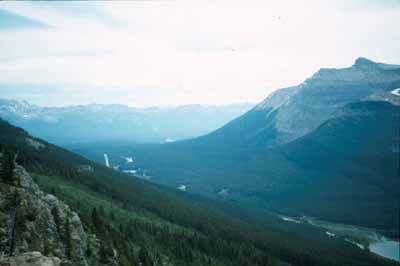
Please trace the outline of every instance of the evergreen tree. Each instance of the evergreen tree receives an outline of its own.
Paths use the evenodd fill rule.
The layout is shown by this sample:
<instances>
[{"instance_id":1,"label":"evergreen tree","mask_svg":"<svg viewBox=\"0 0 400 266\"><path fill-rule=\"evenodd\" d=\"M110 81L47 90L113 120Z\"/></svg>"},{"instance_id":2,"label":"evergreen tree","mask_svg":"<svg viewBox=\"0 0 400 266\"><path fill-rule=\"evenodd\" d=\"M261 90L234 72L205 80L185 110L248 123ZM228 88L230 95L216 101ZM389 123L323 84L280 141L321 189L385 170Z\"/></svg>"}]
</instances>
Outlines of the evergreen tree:
<instances>
[{"instance_id":1,"label":"evergreen tree","mask_svg":"<svg viewBox=\"0 0 400 266\"><path fill-rule=\"evenodd\" d=\"M60 235L61 227L61 219L59 211L60 210L56 207L55 207L51 209L51 213L53 217L57 230L57 231Z\"/></svg>"},{"instance_id":2,"label":"evergreen tree","mask_svg":"<svg viewBox=\"0 0 400 266\"><path fill-rule=\"evenodd\" d=\"M106 248L104 244L104 242L100 247L99 254L100 258L100 262L105 263L107 263L107 253Z\"/></svg>"},{"instance_id":3,"label":"evergreen tree","mask_svg":"<svg viewBox=\"0 0 400 266\"><path fill-rule=\"evenodd\" d=\"M114 210L111 208L109 211L109 218L113 221L115 221L115 217Z\"/></svg>"},{"instance_id":4,"label":"evergreen tree","mask_svg":"<svg viewBox=\"0 0 400 266\"><path fill-rule=\"evenodd\" d=\"M8 183L12 183L14 180L14 167L15 169L14 162L14 155L13 153L9 151L5 151L2 156L0 166L1 164L1 169L0 176L3 181Z\"/></svg>"},{"instance_id":5,"label":"evergreen tree","mask_svg":"<svg viewBox=\"0 0 400 266\"><path fill-rule=\"evenodd\" d=\"M90 258L92 255L92 251L90 242L88 242L85 253L88 258Z\"/></svg>"},{"instance_id":6,"label":"evergreen tree","mask_svg":"<svg viewBox=\"0 0 400 266\"><path fill-rule=\"evenodd\" d=\"M71 235L70 220L71 219L69 212L66 218L65 229L64 241L65 240L66 255L68 259L71 259L72 255L72 249L73 247Z\"/></svg>"},{"instance_id":7,"label":"evergreen tree","mask_svg":"<svg viewBox=\"0 0 400 266\"><path fill-rule=\"evenodd\" d=\"M94 228L98 230L100 226L100 219L98 214L97 209L95 206L92 210L91 217L92 223L94 227Z\"/></svg>"},{"instance_id":8,"label":"evergreen tree","mask_svg":"<svg viewBox=\"0 0 400 266\"><path fill-rule=\"evenodd\" d=\"M138 258L139 256L139 260L141 263L141 265L146 266L153 266L153 261L147 249L148 248L142 247L139 251Z\"/></svg>"}]
</instances>

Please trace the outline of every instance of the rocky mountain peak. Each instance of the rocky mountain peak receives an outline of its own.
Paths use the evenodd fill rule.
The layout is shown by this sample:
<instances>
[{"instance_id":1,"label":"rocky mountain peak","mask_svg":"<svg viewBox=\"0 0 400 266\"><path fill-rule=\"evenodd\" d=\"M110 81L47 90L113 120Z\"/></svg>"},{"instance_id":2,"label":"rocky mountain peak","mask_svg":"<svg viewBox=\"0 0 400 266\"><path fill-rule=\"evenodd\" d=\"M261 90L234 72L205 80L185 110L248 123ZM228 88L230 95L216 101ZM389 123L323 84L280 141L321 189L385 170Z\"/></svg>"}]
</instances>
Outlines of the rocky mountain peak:
<instances>
[{"instance_id":1,"label":"rocky mountain peak","mask_svg":"<svg viewBox=\"0 0 400 266\"><path fill-rule=\"evenodd\" d=\"M372 83L381 84L381 83L397 81L400 79L400 66L396 65L377 63L373 61L366 58L360 57L355 62L351 67L343 68L322 68L306 81L318 85L332 86L336 86L338 82L343 83L363 83L368 84Z\"/></svg>"},{"instance_id":2,"label":"rocky mountain peak","mask_svg":"<svg viewBox=\"0 0 400 266\"><path fill-rule=\"evenodd\" d=\"M362 57L361 57L357 59L356 60L352 67L354 68L363 69L370 69L389 70L398 70L400 69L400 65L392 64L381 63L375 62L369 59Z\"/></svg>"},{"instance_id":3,"label":"rocky mountain peak","mask_svg":"<svg viewBox=\"0 0 400 266\"><path fill-rule=\"evenodd\" d=\"M400 105L399 89L400 83L400 66L391 64L378 63L366 58L359 57L352 66L344 68L322 68L310 78L297 86L281 89L272 93L263 101L254 108L256 110L265 112L265 119L260 124L258 133L263 131L267 124L273 124L278 136L276 140L270 141L275 145L289 142L306 134L314 130L324 122L334 117L337 110L350 103L362 101L378 101L389 102L394 105Z\"/></svg>"},{"instance_id":4,"label":"rocky mountain peak","mask_svg":"<svg viewBox=\"0 0 400 266\"><path fill-rule=\"evenodd\" d=\"M374 62L373 61L363 57L359 57L359 59L358 57L353 65L355 67L374 66L375 66L378 64Z\"/></svg>"}]
</instances>

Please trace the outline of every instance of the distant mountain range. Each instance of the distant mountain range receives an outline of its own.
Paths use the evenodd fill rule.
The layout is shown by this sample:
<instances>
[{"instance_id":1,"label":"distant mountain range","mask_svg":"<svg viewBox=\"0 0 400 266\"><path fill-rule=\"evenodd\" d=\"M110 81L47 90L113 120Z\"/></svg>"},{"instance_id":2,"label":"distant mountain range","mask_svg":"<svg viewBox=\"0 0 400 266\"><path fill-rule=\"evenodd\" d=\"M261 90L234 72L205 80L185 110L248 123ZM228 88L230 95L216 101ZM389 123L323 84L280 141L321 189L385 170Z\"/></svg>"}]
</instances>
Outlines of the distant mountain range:
<instances>
[{"instance_id":1,"label":"distant mountain range","mask_svg":"<svg viewBox=\"0 0 400 266\"><path fill-rule=\"evenodd\" d=\"M175 187L185 186L185 190L253 205L261 206L296 215L308 215L336 221L398 231L398 203L400 199L399 157L400 81L400 66L378 63L359 57L351 67L340 69L322 69L298 86L278 90L248 112L209 134L198 138L161 145L137 145L126 143L107 143L77 146L74 150L90 158L100 160L102 152L106 151L117 165L120 156L132 156L136 167L147 169L153 181Z\"/></svg>"},{"instance_id":2,"label":"distant mountain range","mask_svg":"<svg viewBox=\"0 0 400 266\"><path fill-rule=\"evenodd\" d=\"M67 143L106 140L126 140L138 142L167 142L196 137L210 132L220 127L227 122L249 110L253 105L249 103L227 105L223 106L191 105L171 107L134 108L123 105L102 105L98 104L63 107L42 107L22 101L0 99L0 117L27 130L34 135L56 143Z\"/></svg>"}]
</instances>

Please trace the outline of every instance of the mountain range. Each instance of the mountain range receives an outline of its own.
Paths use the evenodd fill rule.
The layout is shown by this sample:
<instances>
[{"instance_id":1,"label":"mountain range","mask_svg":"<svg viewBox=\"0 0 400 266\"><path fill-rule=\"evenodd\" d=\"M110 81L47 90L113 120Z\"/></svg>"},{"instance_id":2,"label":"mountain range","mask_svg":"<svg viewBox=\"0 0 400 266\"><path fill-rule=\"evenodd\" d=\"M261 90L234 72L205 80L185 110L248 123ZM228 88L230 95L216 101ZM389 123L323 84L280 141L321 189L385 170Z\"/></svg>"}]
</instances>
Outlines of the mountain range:
<instances>
[{"instance_id":1,"label":"mountain range","mask_svg":"<svg viewBox=\"0 0 400 266\"><path fill-rule=\"evenodd\" d=\"M359 57L351 67L340 69L322 69L299 85L278 90L248 111L215 130L199 137L185 139L189 131L182 129L187 121L199 122L211 115L209 107L194 106L174 109L169 113L163 108L140 110L118 105L95 105L58 108L43 108L24 102L1 100L0 116L28 130L32 130L33 134L0 119L0 265L34 265L40 263L50 265L143 265L358 265L398 265L397 262L380 257L369 251L368 246L374 241L363 236L362 230L377 232L393 239L399 237L399 223L400 177L399 173L400 66L378 63ZM165 118L163 132L174 132L184 140L164 141L167 135L151 133L153 124ZM47 141L63 143L63 149ZM109 159L110 167L104 165L105 156ZM168 119L177 120L172 125Z\"/></svg>"},{"instance_id":2,"label":"mountain range","mask_svg":"<svg viewBox=\"0 0 400 266\"><path fill-rule=\"evenodd\" d=\"M212 200L174 190L123 174L93 162L73 153L30 135L25 131L0 119L0 265L32 266L36 265L57 266L63 265L120 266L203 265L387 265L399 265L394 261L382 258L347 241L342 237L331 237L324 229L305 224L286 222L274 214L260 209L243 208L236 204L218 200Z\"/></svg>"},{"instance_id":3,"label":"mountain range","mask_svg":"<svg viewBox=\"0 0 400 266\"><path fill-rule=\"evenodd\" d=\"M73 150L89 158L100 161L103 153L107 152L114 164L120 164L122 156L132 156L136 167L147 170L154 182L174 187L184 186L185 190L213 197L223 197L228 200L272 209L298 216L307 215L338 222L361 225L398 232L398 204L400 197L399 158L400 66L373 62L365 58L358 58L351 67L339 69L322 69L299 85L278 90L247 112L218 129L201 137L162 145L137 145L125 142L70 146Z\"/></svg>"},{"instance_id":4,"label":"mountain range","mask_svg":"<svg viewBox=\"0 0 400 266\"><path fill-rule=\"evenodd\" d=\"M23 127L34 135L56 143L87 142L105 140L128 140L140 143L145 142L167 142L196 137L211 132L254 106L249 103L235 104L223 106L199 105L190 105L174 107L159 107L137 108L114 104L96 104L76 106L56 107L42 107L23 101L0 99L0 116L15 125Z\"/></svg>"},{"instance_id":5,"label":"mountain range","mask_svg":"<svg viewBox=\"0 0 400 266\"><path fill-rule=\"evenodd\" d=\"M350 103L362 101L385 101L400 106L400 98L396 93L396 89L400 87L400 66L377 63L364 58L358 58L352 66L344 69L321 69L310 78L297 86L281 89L273 93L247 113L205 137L195 140L199 141L213 141L218 142L218 138L223 139L225 144L232 146L239 145L243 142L246 146L254 144L259 148L265 148L287 143L307 134L314 130L323 123L329 119L335 118L341 114L340 109ZM232 134L233 140L229 139Z\"/></svg>"}]
</instances>

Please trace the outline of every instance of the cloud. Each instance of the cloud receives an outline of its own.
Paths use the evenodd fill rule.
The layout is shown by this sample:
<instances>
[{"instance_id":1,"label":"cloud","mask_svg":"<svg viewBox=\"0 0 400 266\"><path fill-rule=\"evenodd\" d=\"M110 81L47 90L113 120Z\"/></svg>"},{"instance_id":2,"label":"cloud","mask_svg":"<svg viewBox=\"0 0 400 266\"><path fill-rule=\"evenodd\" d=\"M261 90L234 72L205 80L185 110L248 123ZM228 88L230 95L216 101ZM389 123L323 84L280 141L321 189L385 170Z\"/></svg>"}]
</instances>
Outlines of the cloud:
<instances>
[{"instance_id":1,"label":"cloud","mask_svg":"<svg viewBox=\"0 0 400 266\"><path fill-rule=\"evenodd\" d=\"M35 97L36 103L58 105L98 101L139 105L160 105L196 103L220 104L245 101L258 101L277 88L298 84L321 67L342 67L351 65L356 57L363 56L378 61L393 63L400 63L400 32L396 30L400 9L373 2L347 1L278 1L253 1L249 3L236 1L134 2L105 2L66 2L59 6L50 2L32 3L8 2L1 6L6 10L33 19L40 19L52 27L47 30L14 30L0 36L0 49L8 52L0 54L0 81L3 85L0 89L0 96L11 95L11 91L5 89L7 84L25 84L24 95L29 99L29 88L33 86L55 88L40 95L51 94L55 97Z\"/></svg>"}]
</instances>

